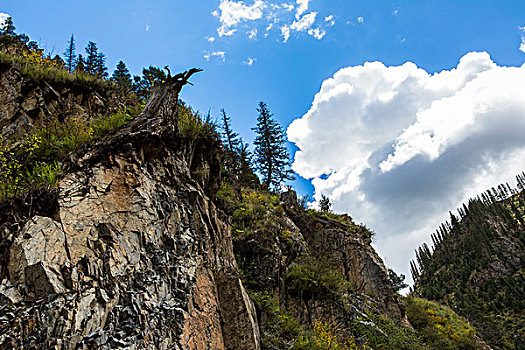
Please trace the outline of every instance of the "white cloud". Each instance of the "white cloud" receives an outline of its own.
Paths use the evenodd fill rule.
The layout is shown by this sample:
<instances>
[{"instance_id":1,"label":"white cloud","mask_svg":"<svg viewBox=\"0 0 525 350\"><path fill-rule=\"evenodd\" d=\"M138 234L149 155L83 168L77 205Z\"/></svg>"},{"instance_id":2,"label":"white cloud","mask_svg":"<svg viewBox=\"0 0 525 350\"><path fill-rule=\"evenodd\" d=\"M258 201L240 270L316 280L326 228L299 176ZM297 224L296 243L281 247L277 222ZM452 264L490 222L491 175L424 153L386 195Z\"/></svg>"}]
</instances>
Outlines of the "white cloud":
<instances>
[{"instance_id":1,"label":"white cloud","mask_svg":"<svg viewBox=\"0 0 525 350\"><path fill-rule=\"evenodd\" d=\"M145 31L148 32L150 31L150 25L146 23L145 26Z\"/></svg>"},{"instance_id":2,"label":"white cloud","mask_svg":"<svg viewBox=\"0 0 525 350\"><path fill-rule=\"evenodd\" d=\"M258 32L258 28L265 28L263 37L267 37L271 34L270 30L277 25L284 42L287 42L292 32L304 32L320 40L326 33L325 29L335 24L334 15L329 15L325 17L325 21L317 25L317 29L312 28L316 22L317 16L317 12L308 12L309 4L309 0L296 0L296 4L288 3L275 4L270 0L248 0L244 1L234 0L220 0L219 8L211 13L218 19L220 24L217 29L218 37L231 36L242 29L246 29L246 33L249 39L254 39Z\"/></svg>"},{"instance_id":3,"label":"white cloud","mask_svg":"<svg viewBox=\"0 0 525 350\"><path fill-rule=\"evenodd\" d=\"M280 27L281 33L282 38L283 36L283 42L287 42L290 36L290 27L288 25L284 25Z\"/></svg>"},{"instance_id":4,"label":"white cloud","mask_svg":"<svg viewBox=\"0 0 525 350\"><path fill-rule=\"evenodd\" d=\"M361 17L361 16L357 18L357 21L360 23L364 23L364 17Z\"/></svg>"},{"instance_id":5,"label":"white cloud","mask_svg":"<svg viewBox=\"0 0 525 350\"><path fill-rule=\"evenodd\" d=\"M327 24L327 26L333 26L335 23L335 19L334 15L329 15L324 18L324 20Z\"/></svg>"},{"instance_id":6,"label":"white cloud","mask_svg":"<svg viewBox=\"0 0 525 350\"><path fill-rule=\"evenodd\" d=\"M261 0L255 0L252 5L245 5L243 1L221 0L219 7L220 13L215 10L213 14L220 19L221 26L217 29L219 37L232 35L237 29L238 24L244 21L253 21L261 18L263 14L263 10L267 5Z\"/></svg>"},{"instance_id":7,"label":"white cloud","mask_svg":"<svg viewBox=\"0 0 525 350\"><path fill-rule=\"evenodd\" d=\"M314 28L316 29L310 29L308 30L308 34L319 40L320 40L325 36L326 32L323 30L319 28Z\"/></svg>"},{"instance_id":8,"label":"white cloud","mask_svg":"<svg viewBox=\"0 0 525 350\"><path fill-rule=\"evenodd\" d=\"M521 38L520 51L524 53L525 53L525 26L523 27L519 27L519 29L521 32Z\"/></svg>"},{"instance_id":9,"label":"white cloud","mask_svg":"<svg viewBox=\"0 0 525 350\"><path fill-rule=\"evenodd\" d=\"M329 196L336 211L347 212L359 222L365 223L377 233L376 246L389 265L408 276L408 262L413 256L413 250L425 240L449 214L465 200L501 182L511 182L515 174L524 170L525 140L525 67L501 67L495 64L487 53L474 52L465 55L454 69L431 74L409 62L399 66L388 67L380 62L368 62L363 65L343 68L323 83L309 110L303 117L292 122L288 129L288 138L298 146L293 168L301 176L312 179L318 201L322 193Z\"/></svg>"},{"instance_id":10,"label":"white cloud","mask_svg":"<svg viewBox=\"0 0 525 350\"><path fill-rule=\"evenodd\" d=\"M251 66L258 60L255 58L248 57L246 61L243 62L244 65Z\"/></svg>"},{"instance_id":11,"label":"white cloud","mask_svg":"<svg viewBox=\"0 0 525 350\"><path fill-rule=\"evenodd\" d=\"M297 5L296 18L298 19L302 14L308 10L309 4L309 0L297 0Z\"/></svg>"},{"instance_id":12,"label":"white cloud","mask_svg":"<svg viewBox=\"0 0 525 350\"><path fill-rule=\"evenodd\" d=\"M295 8L294 5L290 4L283 3L282 6L284 8L288 11L291 11Z\"/></svg>"},{"instance_id":13,"label":"white cloud","mask_svg":"<svg viewBox=\"0 0 525 350\"><path fill-rule=\"evenodd\" d=\"M394 17L395 16L399 14L399 8L395 8L392 13L393 13Z\"/></svg>"},{"instance_id":14,"label":"white cloud","mask_svg":"<svg viewBox=\"0 0 525 350\"><path fill-rule=\"evenodd\" d=\"M315 21L317 14L316 12L311 12L296 20L291 24L290 28L291 30L300 31L304 31L308 29L312 26Z\"/></svg>"},{"instance_id":15,"label":"white cloud","mask_svg":"<svg viewBox=\"0 0 525 350\"><path fill-rule=\"evenodd\" d=\"M214 52L205 52L205 55L204 53L203 58L207 61L209 61L212 57L216 57L224 62L226 58L225 59L225 54L227 54L223 51L216 51Z\"/></svg>"},{"instance_id":16,"label":"white cloud","mask_svg":"<svg viewBox=\"0 0 525 350\"><path fill-rule=\"evenodd\" d=\"M215 37L211 36L211 37L209 36L207 37L206 38L206 39L208 42L213 43L215 41Z\"/></svg>"},{"instance_id":17,"label":"white cloud","mask_svg":"<svg viewBox=\"0 0 525 350\"><path fill-rule=\"evenodd\" d=\"M3 29L5 22L10 16L9 14L3 13L0 12L0 28L2 28Z\"/></svg>"},{"instance_id":18,"label":"white cloud","mask_svg":"<svg viewBox=\"0 0 525 350\"><path fill-rule=\"evenodd\" d=\"M223 61L225 61L225 52L223 51L215 51L217 52L212 52L212 54L210 55L217 57Z\"/></svg>"},{"instance_id":19,"label":"white cloud","mask_svg":"<svg viewBox=\"0 0 525 350\"><path fill-rule=\"evenodd\" d=\"M254 39L257 35L257 29L256 28L252 29L250 32L249 30L248 37L250 39Z\"/></svg>"}]
</instances>

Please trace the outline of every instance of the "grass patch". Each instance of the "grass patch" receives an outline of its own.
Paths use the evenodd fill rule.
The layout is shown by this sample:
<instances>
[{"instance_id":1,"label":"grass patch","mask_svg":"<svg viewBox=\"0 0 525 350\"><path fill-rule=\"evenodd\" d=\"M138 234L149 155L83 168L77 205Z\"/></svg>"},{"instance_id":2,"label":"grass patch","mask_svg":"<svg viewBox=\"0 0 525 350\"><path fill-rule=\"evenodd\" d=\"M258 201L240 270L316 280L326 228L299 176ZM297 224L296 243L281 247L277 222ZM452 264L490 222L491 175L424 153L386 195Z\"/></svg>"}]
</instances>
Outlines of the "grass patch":
<instances>
[{"instance_id":1,"label":"grass patch","mask_svg":"<svg viewBox=\"0 0 525 350\"><path fill-rule=\"evenodd\" d=\"M462 317L458 315L451 309L438 303L419 298L409 297L406 300L408 318L413 327L422 337L426 343L434 349L446 350L461 349L459 350L478 349L475 339L475 329Z\"/></svg>"},{"instance_id":2,"label":"grass patch","mask_svg":"<svg viewBox=\"0 0 525 350\"><path fill-rule=\"evenodd\" d=\"M52 187L56 186L62 172L61 162L66 155L77 150L83 144L94 141L126 124L138 113L138 109L128 109L128 110L105 116L101 116L91 121L75 118L69 118L63 122L53 118L41 124L34 135L28 135L20 140L14 140L8 143L0 137L0 201L4 201L20 193L38 188L43 186Z\"/></svg>"},{"instance_id":3,"label":"grass patch","mask_svg":"<svg viewBox=\"0 0 525 350\"><path fill-rule=\"evenodd\" d=\"M179 131L183 137L192 140L196 140L200 138L205 139L220 140L220 137L217 131L217 126L209 114L204 117L198 112L193 111L190 107L186 106L182 101L179 101L178 120Z\"/></svg>"},{"instance_id":4,"label":"grass patch","mask_svg":"<svg viewBox=\"0 0 525 350\"><path fill-rule=\"evenodd\" d=\"M42 56L38 57L38 53L32 51L28 54L20 55L11 54L0 51L0 62L3 63L10 64L24 75L36 81L43 81L43 80L56 82L64 84L75 84L89 86L109 87L113 86L113 83L109 81L105 81L92 75L82 72L69 73L67 70L58 65L52 60Z\"/></svg>"}]
</instances>

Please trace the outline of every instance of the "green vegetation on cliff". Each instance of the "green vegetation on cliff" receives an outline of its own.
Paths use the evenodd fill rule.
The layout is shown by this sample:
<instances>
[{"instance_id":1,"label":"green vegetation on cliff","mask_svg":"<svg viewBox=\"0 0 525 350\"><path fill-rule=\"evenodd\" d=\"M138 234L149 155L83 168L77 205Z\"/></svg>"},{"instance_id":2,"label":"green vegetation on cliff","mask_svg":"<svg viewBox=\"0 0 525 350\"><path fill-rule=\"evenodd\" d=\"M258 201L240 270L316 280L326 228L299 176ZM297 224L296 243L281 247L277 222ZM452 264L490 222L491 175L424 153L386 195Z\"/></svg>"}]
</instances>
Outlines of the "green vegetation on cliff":
<instances>
[{"instance_id":1,"label":"green vegetation on cliff","mask_svg":"<svg viewBox=\"0 0 525 350\"><path fill-rule=\"evenodd\" d=\"M466 318L478 329L481 337L495 349L525 349L525 327L525 193L523 187L525 176L520 174L518 181L520 192L503 185L489 191L460 208L458 218L451 213L451 222L443 224L432 237L434 245L432 250L424 244L417 252L417 262L412 262L412 271L416 282L414 294L447 305Z\"/></svg>"}]
</instances>

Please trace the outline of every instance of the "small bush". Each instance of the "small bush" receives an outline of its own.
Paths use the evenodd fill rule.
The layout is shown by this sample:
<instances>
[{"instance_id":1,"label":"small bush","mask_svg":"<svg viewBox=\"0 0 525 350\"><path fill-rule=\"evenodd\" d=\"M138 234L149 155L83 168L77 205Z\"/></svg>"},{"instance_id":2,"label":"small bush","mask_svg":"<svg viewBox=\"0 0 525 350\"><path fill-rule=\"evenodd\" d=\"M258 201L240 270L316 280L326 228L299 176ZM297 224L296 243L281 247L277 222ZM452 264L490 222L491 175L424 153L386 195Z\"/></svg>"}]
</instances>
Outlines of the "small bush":
<instances>
[{"instance_id":1,"label":"small bush","mask_svg":"<svg viewBox=\"0 0 525 350\"><path fill-rule=\"evenodd\" d=\"M211 139L219 142L220 138L216 123L211 118L209 114L205 117L203 117L197 112L195 112L190 108L184 105L185 104L180 101L178 117L178 123L179 129L183 137L193 140L197 140L199 138L207 139L207 140Z\"/></svg>"},{"instance_id":2,"label":"small bush","mask_svg":"<svg viewBox=\"0 0 525 350\"><path fill-rule=\"evenodd\" d=\"M353 289L350 282L349 282L325 260L307 256L305 256L296 263L293 263L286 276L288 288L291 295L299 297L306 302L312 299L318 300L327 299L332 299L350 291Z\"/></svg>"},{"instance_id":3,"label":"small bush","mask_svg":"<svg viewBox=\"0 0 525 350\"><path fill-rule=\"evenodd\" d=\"M63 122L54 118L40 125L35 135L27 136L20 141L13 140L7 144L0 136L0 201L5 200L22 192L44 186L52 187L57 185L59 177L62 173L61 162L66 155L77 150L80 145L97 139L109 132L122 126L132 119L137 111L131 110L100 117L92 121L72 117Z\"/></svg>"},{"instance_id":4,"label":"small bush","mask_svg":"<svg viewBox=\"0 0 525 350\"><path fill-rule=\"evenodd\" d=\"M9 146L0 135L0 200L5 200L10 197L17 195L18 193L27 189L31 186L31 182L29 182L27 177L28 171L31 171L31 164L30 159L41 144L41 139L36 136L29 136L18 142L13 146Z\"/></svg>"}]
</instances>

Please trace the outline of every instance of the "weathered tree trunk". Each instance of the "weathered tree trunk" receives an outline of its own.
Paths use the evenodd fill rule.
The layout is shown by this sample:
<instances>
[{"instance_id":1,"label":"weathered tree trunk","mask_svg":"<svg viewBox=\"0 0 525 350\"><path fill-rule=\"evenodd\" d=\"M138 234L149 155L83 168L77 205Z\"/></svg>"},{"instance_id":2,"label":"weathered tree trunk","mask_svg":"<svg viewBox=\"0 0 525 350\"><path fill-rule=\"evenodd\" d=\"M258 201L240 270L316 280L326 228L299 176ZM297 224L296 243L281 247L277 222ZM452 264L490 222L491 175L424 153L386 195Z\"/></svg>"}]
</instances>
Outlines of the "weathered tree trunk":
<instances>
[{"instance_id":1,"label":"weathered tree trunk","mask_svg":"<svg viewBox=\"0 0 525 350\"><path fill-rule=\"evenodd\" d=\"M173 76L169 76L165 81L153 87L149 98L143 111L135 118L123 127L115 131L112 135L108 135L94 144L83 147L75 154L70 156L70 160L65 166L66 170L97 162L101 157L139 145L144 146L148 144L157 146L166 145L176 146L179 133L178 124L178 106L179 94L185 84L191 84L188 80L192 75L203 70L195 68Z\"/></svg>"}]
</instances>

